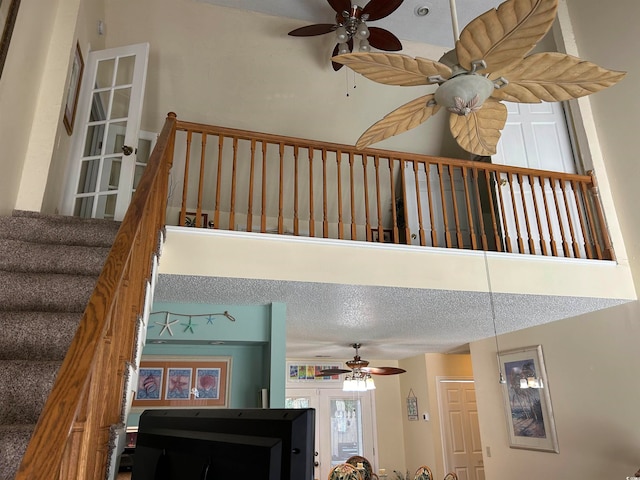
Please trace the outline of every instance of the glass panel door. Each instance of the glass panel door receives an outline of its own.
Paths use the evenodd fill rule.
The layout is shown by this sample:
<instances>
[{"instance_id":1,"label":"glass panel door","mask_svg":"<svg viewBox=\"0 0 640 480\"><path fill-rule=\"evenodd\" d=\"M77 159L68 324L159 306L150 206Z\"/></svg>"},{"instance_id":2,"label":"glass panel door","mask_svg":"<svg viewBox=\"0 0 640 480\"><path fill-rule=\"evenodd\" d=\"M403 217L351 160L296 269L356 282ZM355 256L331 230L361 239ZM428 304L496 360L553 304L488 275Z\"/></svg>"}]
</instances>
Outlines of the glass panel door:
<instances>
[{"instance_id":1,"label":"glass panel door","mask_svg":"<svg viewBox=\"0 0 640 480\"><path fill-rule=\"evenodd\" d=\"M138 137L148 54L148 43L89 53L86 72L81 89L78 110L78 128L74 134L72 153L75 169L72 179L74 185L73 192L65 202L64 212L78 216L121 220L130 202L132 193L146 159L142 162L137 159L138 147Z\"/></svg>"}]
</instances>

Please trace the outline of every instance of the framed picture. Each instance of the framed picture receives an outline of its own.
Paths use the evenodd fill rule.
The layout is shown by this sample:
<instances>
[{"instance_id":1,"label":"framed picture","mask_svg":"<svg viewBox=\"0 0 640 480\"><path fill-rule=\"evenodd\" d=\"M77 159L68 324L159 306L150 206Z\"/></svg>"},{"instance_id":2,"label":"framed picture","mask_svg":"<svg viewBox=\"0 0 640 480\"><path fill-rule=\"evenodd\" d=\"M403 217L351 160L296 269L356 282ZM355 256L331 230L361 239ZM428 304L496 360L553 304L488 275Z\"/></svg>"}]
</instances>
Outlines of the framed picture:
<instances>
[{"instance_id":1,"label":"framed picture","mask_svg":"<svg viewBox=\"0 0 640 480\"><path fill-rule=\"evenodd\" d=\"M197 227L196 221L197 217L197 212L185 212L185 226L190 227ZM201 213L201 222L200 227L204 228L208 228L208 213Z\"/></svg>"},{"instance_id":2,"label":"framed picture","mask_svg":"<svg viewBox=\"0 0 640 480\"><path fill-rule=\"evenodd\" d=\"M317 384L320 383L333 383L343 381L340 374L322 376L320 373L322 370L335 369L341 369L343 368L342 364L334 363L320 364L316 364L312 362L306 363L303 361L296 362L287 362L287 382L292 383L303 383L312 382Z\"/></svg>"},{"instance_id":3,"label":"framed picture","mask_svg":"<svg viewBox=\"0 0 640 480\"><path fill-rule=\"evenodd\" d=\"M64 125L68 134L72 135L75 118L81 81L84 67L84 63L79 43L77 43L75 55L73 61L65 106L63 120Z\"/></svg>"},{"instance_id":4,"label":"framed picture","mask_svg":"<svg viewBox=\"0 0 640 480\"><path fill-rule=\"evenodd\" d=\"M559 453L550 395L549 383L547 379L542 349L541 345L527 347L501 352L499 358L506 380L506 384L502 384L510 447Z\"/></svg>"},{"instance_id":5,"label":"framed picture","mask_svg":"<svg viewBox=\"0 0 640 480\"><path fill-rule=\"evenodd\" d=\"M406 400L407 410L407 417L409 421L416 421L419 419L418 414L417 398L411 388L409 394Z\"/></svg>"},{"instance_id":6,"label":"framed picture","mask_svg":"<svg viewBox=\"0 0 640 480\"><path fill-rule=\"evenodd\" d=\"M1 76L8 52L10 42L13 32L20 4L20 0L0 0L0 78Z\"/></svg>"},{"instance_id":7,"label":"framed picture","mask_svg":"<svg viewBox=\"0 0 640 480\"><path fill-rule=\"evenodd\" d=\"M173 407L177 408L190 407L228 407L230 368L230 357L191 357L177 356L173 357L147 356L142 359L140 364L136 391L131 407L158 408Z\"/></svg>"}]
</instances>

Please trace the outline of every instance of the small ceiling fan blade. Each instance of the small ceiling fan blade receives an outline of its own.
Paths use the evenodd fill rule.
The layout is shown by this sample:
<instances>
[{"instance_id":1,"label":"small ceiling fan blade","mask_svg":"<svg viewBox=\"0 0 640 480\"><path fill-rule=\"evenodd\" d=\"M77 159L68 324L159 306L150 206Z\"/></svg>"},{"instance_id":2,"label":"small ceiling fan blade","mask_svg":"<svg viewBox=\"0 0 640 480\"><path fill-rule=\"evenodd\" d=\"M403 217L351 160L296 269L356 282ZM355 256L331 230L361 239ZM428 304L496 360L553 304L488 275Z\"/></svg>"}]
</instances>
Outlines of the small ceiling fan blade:
<instances>
[{"instance_id":1,"label":"small ceiling fan blade","mask_svg":"<svg viewBox=\"0 0 640 480\"><path fill-rule=\"evenodd\" d=\"M362 14L368 14L369 16L368 21L373 21L381 19L391 14L402 4L404 0L370 0L367 4L363 9Z\"/></svg>"},{"instance_id":2,"label":"small ceiling fan blade","mask_svg":"<svg viewBox=\"0 0 640 480\"><path fill-rule=\"evenodd\" d=\"M320 35L332 32L336 28L335 24L315 24L298 28L289 32L288 35L293 36L301 37L312 36Z\"/></svg>"},{"instance_id":3,"label":"small ceiling fan blade","mask_svg":"<svg viewBox=\"0 0 640 480\"><path fill-rule=\"evenodd\" d=\"M392 367L368 367L360 369L361 371L372 374L379 375L391 375L400 374L406 372L406 370L400 368Z\"/></svg>"},{"instance_id":4,"label":"small ceiling fan blade","mask_svg":"<svg viewBox=\"0 0 640 480\"><path fill-rule=\"evenodd\" d=\"M467 70L472 70L472 61L483 60L487 63L482 73L491 73L504 68L522 59L550 29L555 18L559 0L507 0L496 9L491 9L473 20L463 29L455 47L459 64Z\"/></svg>"},{"instance_id":5,"label":"small ceiling fan blade","mask_svg":"<svg viewBox=\"0 0 640 480\"><path fill-rule=\"evenodd\" d=\"M350 11L351 7L351 1L349 0L328 0L329 5L339 14L340 14L344 11Z\"/></svg>"},{"instance_id":6,"label":"small ceiling fan blade","mask_svg":"<svg viewBox=\"0 0 640 480\"><path fill-rule=\"evenodd\" d=\"M339 48L339 44L337 44L334 49L333 51L332 58L332 66L334 70L335 71L336 71L340 70L343 66L343 64L333 61L333 60L338 54ZM353 49L353 39L349 39L347 43L350 53Z\"/></svg>"},{"instance_id":7,"label":"small ceiling fan blade","mask_svg":"<svg viewBox=\"0 0 640 480\"><path fill-rule=\"evenodd\" d=\"M392 33L385 29L377 27L369 27L370 36L369 36L368 40L371 46L380 50L389 51L398 51L402 50L402 45L399 39Z\"/></svg>"},{"instance_id":8,"label":"small ceiling fan blade","mask_svg":"<svg viewBox=\"0 0 640 480\"><path fill-rule=\"evenodd\" d=\"M402 106L386 115L383 119L377 122L364 132L358 140L355 146L359 149L367 148L367 146L412 129L423 123L429 118L437 112L441 108L434 101L434 93L418 98Z\"/></svg>"},{"instance_id":9,"label":"small ceiling fan blade","mask_svg":"<svg viewBox=\"0 0 640 480\"><path fill-rule=\"evenodd\" d=\"M467 115L459 115L455 113L450 113L450 128L451 132L458 143L463 149L471 153L482 156L490 156L496 154L496 147L507 119L507 110L506 106L496 100L489 97L478 111L472 112Z\"/></svg>"},{"instance_id":10,"label":"small ceiling fan blade","mask_svg":"<svg viewBox=\"0 0 640 480\"><path fill-rule=\"evenodd\" d=\"M322 370L315 375L315 376L319 377L328 376L338 375L351 372L351 370L342 369L336 368L331 368L333 369L328 369Z\"/></svg>"}]
</instances>

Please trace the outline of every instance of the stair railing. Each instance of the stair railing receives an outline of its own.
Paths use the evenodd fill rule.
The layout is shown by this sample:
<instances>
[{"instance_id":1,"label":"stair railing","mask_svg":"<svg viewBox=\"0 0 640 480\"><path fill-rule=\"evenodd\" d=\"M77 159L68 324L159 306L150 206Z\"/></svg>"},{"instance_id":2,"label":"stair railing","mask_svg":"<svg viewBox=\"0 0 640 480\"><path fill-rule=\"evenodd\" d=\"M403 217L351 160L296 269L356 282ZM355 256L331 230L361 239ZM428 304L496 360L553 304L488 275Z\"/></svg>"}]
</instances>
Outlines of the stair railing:
<instances>
[{"instance_id":1,"label":"stair railing","mask_svg":"<svg viewBox=\"0 0 640 480\"><path fill-rule=\"evenodd\" d=\"M184 175L174 181L167 222L178 225L287 235L408 244L413 245L593 259L615 259L593 176L521 168L478 161L462 160L373 149L359 150L351 146L200 124L178 120L174 172Z\"/></svg>"},{"instance_id":2,"label":"stair railing","mask_svg":"<svg viewBox=\"0 0 640 480\"><path fill-rule=\"evenodd\" d=\"M93 480L105 478L108 466L116 458L109 457L115 449L109 446L114 440L114 426L124 427L127 398L131 398L125 390L125 379L139 351L139 336L145 327L141 327L145 301L150 301L152 273L162 240L165 219L169 172L171 167L175 135L176 115L170 112L120 227L103 269L68 352L59 371L51 393L41 414L15 480Z\"/></svg>"}]
</instances>

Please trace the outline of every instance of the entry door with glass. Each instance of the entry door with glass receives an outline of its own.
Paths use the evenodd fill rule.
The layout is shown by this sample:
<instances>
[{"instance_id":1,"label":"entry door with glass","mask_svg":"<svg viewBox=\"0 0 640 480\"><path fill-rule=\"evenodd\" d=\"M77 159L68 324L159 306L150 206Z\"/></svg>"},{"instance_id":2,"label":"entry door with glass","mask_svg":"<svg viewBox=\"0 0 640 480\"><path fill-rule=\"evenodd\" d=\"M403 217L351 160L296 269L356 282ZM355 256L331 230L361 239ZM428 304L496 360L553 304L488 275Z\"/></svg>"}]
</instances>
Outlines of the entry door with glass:
<instances>
[{"instance_id":1,"label":"entry door with glass","mask_svg":"<svg viewBox=\"0 0 640 480\"><path fill-rule=\"evenodd\" d=\"M77 129L74 135L72 150L72 175L63 210L68 214L90 218L102 218L122 220L145 165L137 156L139 132L148 58L149 44L145 43L112 49L91 52L88 57L79 100Z\"/></svg>"},{"instance_id":2,"label":"entry door with glass","mask_svg":"<svg viewBox=\"0 0 640 480\"><path fill-rule=\"evenodd\" d=\"M317 464L315 478L322 479L327 478L332 467L338 464L343 463L350 457L355 455L364 456L374 465L378 464L375 456L376 430L372 392L344 392L340 389L324 388L321 389L287 389L286 408L316 408L316 438Z\"/></svg>"}]
</instances>

